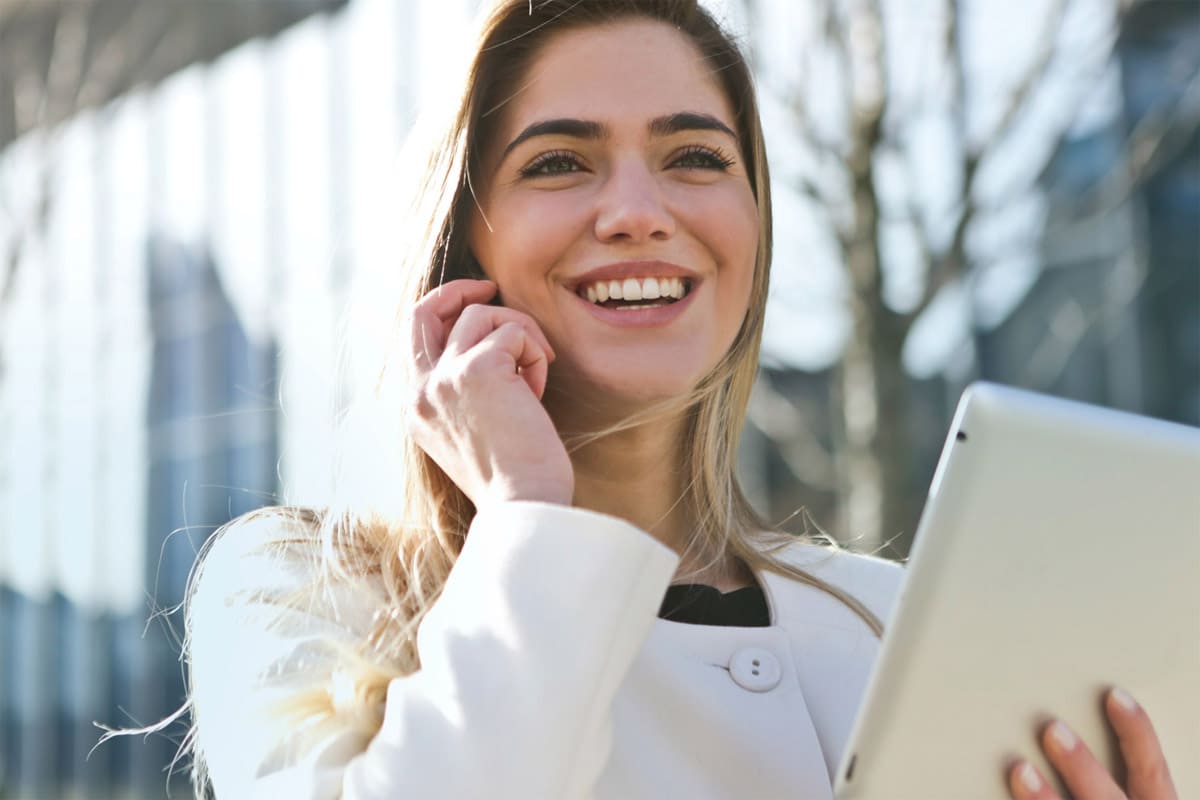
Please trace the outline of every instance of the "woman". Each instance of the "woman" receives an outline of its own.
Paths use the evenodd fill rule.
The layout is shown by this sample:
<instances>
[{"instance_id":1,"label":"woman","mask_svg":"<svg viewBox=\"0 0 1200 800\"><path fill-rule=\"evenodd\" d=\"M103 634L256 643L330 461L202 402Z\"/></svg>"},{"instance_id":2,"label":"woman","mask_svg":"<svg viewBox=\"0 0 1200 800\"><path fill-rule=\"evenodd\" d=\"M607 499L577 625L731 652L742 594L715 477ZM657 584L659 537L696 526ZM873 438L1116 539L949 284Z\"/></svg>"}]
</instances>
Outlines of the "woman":
<instances>
[{"instance_id":1,"label":"woman","mask_svg":"<svg viewBox=\"0 0 1200 800\"><path fill-rule=\"evenodd\" d=\"M195 578L188 613L196 774L222 798L695 798L826 797L902 574L893 564L766 531L736 486L733 459L758 356L770 256L770 198L761 130L746 62L707 14L685 0L506 0L486 20L463 96L417 187L398 286L374 296L400 300L400 325L379 335L394 344L377 385L373 435L377 455L352 483L368 493L331 510L270 509L234 521L216 538ZM1172 797L1161 755L1145 714L1121 706L1111 699L1112 722L1124 745L1133 797ZM1079 744L1067 752L1048 731L1047 751L1078 798L1117 797L1120 789ZM1015 798L1054 797L1035 769L1018 763L1007 776Z\"/></svg>"}]
</instances>

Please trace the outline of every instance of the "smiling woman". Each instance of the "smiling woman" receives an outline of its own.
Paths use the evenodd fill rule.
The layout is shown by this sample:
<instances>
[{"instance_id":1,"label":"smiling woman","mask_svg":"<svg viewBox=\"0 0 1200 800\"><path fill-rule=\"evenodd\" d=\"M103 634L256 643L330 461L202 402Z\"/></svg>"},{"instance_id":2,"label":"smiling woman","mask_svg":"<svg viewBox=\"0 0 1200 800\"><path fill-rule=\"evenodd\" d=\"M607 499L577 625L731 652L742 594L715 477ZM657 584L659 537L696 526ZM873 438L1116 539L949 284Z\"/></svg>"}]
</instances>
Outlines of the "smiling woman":
<instances>
[{"instance_id":1,"label":"smiling woman","mask_svg":"<svg viewBox=\"0 0 1200 800\"><path fill-rule=\"evenodd\" d=\"M768 279L771 210L762 134L747 63L708 13L688 0L506 0L486 16L459 104L432 149L416 157L429 168L415 181L393 289L369 294L396 324L376 334L389 348L360 414L372 425L371 446L342 479L343 503L328 509L275 508L240 517L215 536L194 578L187 612L196 783L223 798L826 798L878 648L878 637L901 581L897 565L770 530L745 501L734 474L738 441L757 365Z\"/></svg>"}]
</instances>

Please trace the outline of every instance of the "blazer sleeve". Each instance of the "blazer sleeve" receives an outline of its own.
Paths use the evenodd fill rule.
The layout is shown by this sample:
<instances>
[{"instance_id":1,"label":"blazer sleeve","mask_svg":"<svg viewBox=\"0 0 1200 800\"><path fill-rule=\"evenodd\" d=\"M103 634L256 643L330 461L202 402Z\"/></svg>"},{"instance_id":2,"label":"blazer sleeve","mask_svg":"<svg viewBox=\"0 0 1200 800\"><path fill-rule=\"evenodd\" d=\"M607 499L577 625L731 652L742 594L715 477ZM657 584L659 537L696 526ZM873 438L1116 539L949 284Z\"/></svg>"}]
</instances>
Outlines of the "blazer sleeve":
<instances>
[{"instance_id":1,"label":"blazer sleeve","mask_svg":"<svg viewBox=\"0 0 1200 800\"><path fill-rule=\"evenodd\" d=\"M313 800L377 800L399 798L588 798L607 760L611 742L610 707L617 690L649 632L677 561L676 554L636 527L608 515L544 503L511 502L478 514L443 592L420 626L417 643L422 669L389 685L380 730L371 738L350 725L301 750L297 732L280 731L271 718L272 703L329 682L334 655L320 643L358 641L384 597L365 591L315 600L308 614L297 610L282 622L242 610L219 587L238 584L252 570L256 584L268 583L273 591L298 582L304 569L290 564L291 574L275 575L247 565L234 545L209 558L193 601L193 691L198 735L217 798L309 798Z\"/></svg>"}]
</instances>

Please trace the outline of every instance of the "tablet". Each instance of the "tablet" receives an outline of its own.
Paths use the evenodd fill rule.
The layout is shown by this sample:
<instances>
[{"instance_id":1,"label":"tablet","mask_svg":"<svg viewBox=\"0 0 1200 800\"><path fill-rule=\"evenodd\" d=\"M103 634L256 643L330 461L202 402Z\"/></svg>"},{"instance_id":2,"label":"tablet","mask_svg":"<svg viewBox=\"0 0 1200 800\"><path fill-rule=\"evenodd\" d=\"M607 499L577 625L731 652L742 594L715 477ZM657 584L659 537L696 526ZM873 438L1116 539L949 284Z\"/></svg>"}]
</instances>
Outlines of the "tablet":
<instances>
[{"instance_id":1,"label":"tablet","mask_svg":"<svg viewBox=\"0 0 1200 800\"><path fill-rule=\"evenodd\" d=\"M1102 709L1102 692L1114 683L1128 689L1149 712L1166 752L1180 798L1200 798L1200 429L987 384L975 384L962 396L917 531L905 582L887 625L880 654L834 783L839 800L1009 800L1005 770L1015 756L1027 757L1049 777L1056 775L1038 748L1035 733L1051 715L1064 719L1112 770L1121 762Z\"/></svg>"}]
</instances>

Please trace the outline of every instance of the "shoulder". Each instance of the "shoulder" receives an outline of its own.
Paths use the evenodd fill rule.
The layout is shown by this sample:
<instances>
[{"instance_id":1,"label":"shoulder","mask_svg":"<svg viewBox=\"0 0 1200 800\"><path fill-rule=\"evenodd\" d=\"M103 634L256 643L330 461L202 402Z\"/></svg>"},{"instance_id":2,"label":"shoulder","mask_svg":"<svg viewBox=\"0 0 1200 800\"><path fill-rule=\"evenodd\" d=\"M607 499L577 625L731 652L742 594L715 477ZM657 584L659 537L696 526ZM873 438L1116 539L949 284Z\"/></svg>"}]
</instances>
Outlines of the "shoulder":
<instances>
[{"instance_id":1,"label":"shoulder","mask_svg":"<svg viewBox=\"0 0 1200 800\"><path fill-rule=\"evenodd\" d=\"M192 615L253 606L284 606L321 616L344 617L343 611L369 612L383 589L378 576L364 572L348 574L344 569L333 574L322 529L323 512L310 508L278 506L255 510L230 521L212 536L201 552L192 576L189 609ZM347 605L357 606L352 609L342 609Z\"/></svg>"},{"instance_id":2,"label":"shoulder","mask_svg":"<svg viewBox=\"0 0 1200 800\"><path fill-rule=\"evenodd\" d=\"M250 511L224 524L210 538L201 553L199 564L231 566L248 560L269 559L289 554L294 559L316 552L322 518L319 511L309 508L285 506L271 506Z\"/></svg>"},{"instance_id":3,"label":"shoulder","mask_svg":"<svg viewBox=\"0 0 1200 800\"><path fill-rule=\"evenodd\" d=\"M279 668L279 654L312 649L296 646L312 641L352 643L360 640L370 631L378 609L386 605L386 591L377 574L331 574L324 552L320 513L310 509L279 507L257 510L231 521L212 537L201 554L192 577L187 604L188 648L194 671L203 672L207 665L223 663L223 654L235 642L243 647L244 665L256 662L247 655L256 653L259 673L269 666Z\"/></svg>"},{"instance_id":4,"label":"shoulder","mask_svg":"<svg viewBox=\"0 0 1200 800\"><path fill-rule=\"evenodd\" d=\"M839 546L800 541L787 549L785 557L787 561L819 577L826 579L842 588L860 593L889 596L897 592L905 576L903 565L896 561L856 551Z\"/></svg>"},{"instance_id":5,"label":"shoulder","mask_svg":"<svg viewBox=\"0 0 1200 800\"><path fill-rule=\"evenodd\" d=\"M793 568L842 590L864 604L881 620L885 622L897 600L906 574L904 567L899 562L829 544L817 543L807 539L798 538L772 554L777 560Z\"/></svg>"},{"instance_id":6,"label":"shoulder","mask_svg":"<svg viewBox=\"0 0 1200 800\"><path fill-rule=\"evenodd\" d=\"M188 612L190 618L220 616L231 608L259 603L264 596L297 589L316 573L316 566L319 562L319 515L312 510L286 507L270 507L249 512L225 524L210 537L198 556L190 582Z\"/></svg>"},{"instance_id":7,"label":"shoulder","mask_svg":"<svg viewBox=\"0 0 1200 800\"><path fill-rule=\"evenodd\" d=\"M290 725L290 713L327 704L337 671L370 631L387 595L378 576L330 578L324 567L320 514L309 509L278 507L251 512L228 523L209 540L196 568L188 597L186 649L198 760L206 765L219 796L246 796L259 775L278 770L280 764L332 757L326 749L349 735L359 749L366 744L357 728L346 723L328 741L307 738L326 731Z\"/></svg>"}]
</instances>

